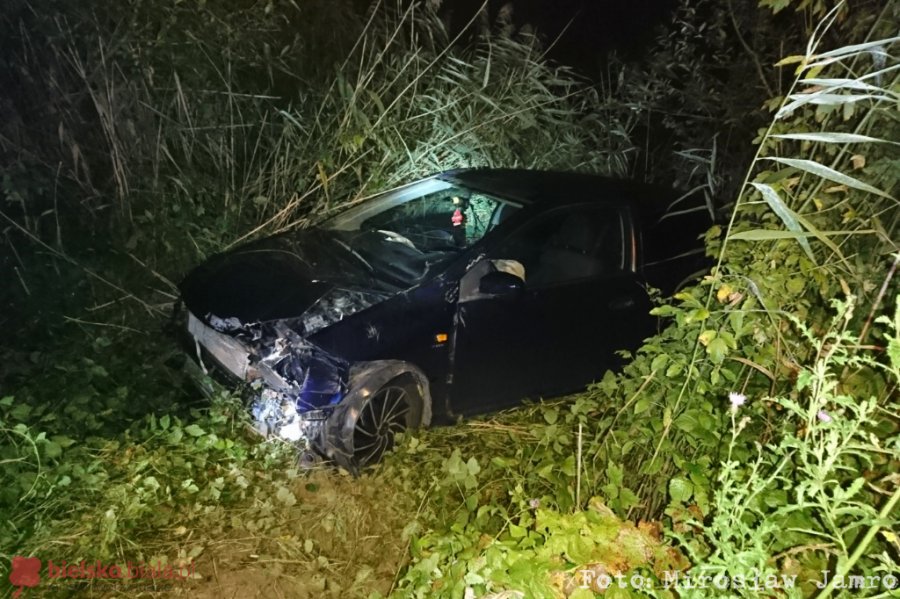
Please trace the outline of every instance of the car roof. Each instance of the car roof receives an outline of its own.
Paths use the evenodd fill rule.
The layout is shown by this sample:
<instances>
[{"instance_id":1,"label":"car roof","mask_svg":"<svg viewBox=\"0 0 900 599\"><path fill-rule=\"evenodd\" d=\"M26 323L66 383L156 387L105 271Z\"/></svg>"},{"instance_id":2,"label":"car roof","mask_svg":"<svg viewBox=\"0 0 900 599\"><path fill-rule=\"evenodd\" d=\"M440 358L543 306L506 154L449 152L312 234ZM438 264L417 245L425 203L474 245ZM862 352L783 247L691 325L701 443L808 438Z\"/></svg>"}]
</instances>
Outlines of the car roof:
<instances>
[{"instance_id":1,"label":"car roof","mask_svg":"<svg viewBox=\"0 0 900 599\"><path fill-rule=\"evenodd\" d=\"M626 180L621 180L588 173L518 169L473 168L447 171L437 175L440 179L492 195L529 205L542 200L560 204L575 202L632 199L649 213L661 213L679 195L673 190Z\"/></svg>"},{"instance_id":2,"label":"car roof","mask_svg":"<svg viewBox=\"0 0 900 599\"><path fill-rule=\"evenodd\" d=\"M714 223L714 217L702 192L697 190L685 195L673 189L586 173L513 169L474 168L448 171L437 175L439 179L491 195L519 202L524 205L543 204L551 206L561 206L584 202L629 201L644 233L646 255L652 259L690 249L697 244L696 239Z\"/></svg>"}]
</instances>

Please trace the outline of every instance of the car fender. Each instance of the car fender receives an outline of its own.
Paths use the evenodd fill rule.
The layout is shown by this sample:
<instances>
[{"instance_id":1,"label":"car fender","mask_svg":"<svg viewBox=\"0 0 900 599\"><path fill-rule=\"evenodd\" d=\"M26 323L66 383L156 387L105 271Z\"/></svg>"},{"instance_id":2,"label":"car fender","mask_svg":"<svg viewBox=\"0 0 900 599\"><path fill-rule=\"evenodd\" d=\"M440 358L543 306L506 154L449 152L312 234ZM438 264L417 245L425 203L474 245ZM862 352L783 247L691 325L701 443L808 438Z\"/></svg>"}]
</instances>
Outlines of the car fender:
<instances>
[{"instance_id":1,"label":"car fender","mask_svg":"<svg viewBox=\"0 0 900 599\"><path fill-rule=\"evenodd\" d=\"M430 424L432 416L432 404L428 379L419 367L409 362L398 360L378 360L353 364L350 369L347 394L337 406L325 423L325 428L323 453L329 458L352 472L357 470L352 461L353 449L353 436L357 418L367 400L383 386L396 377L407 374L411 376L415 382L423 402L421 426L426 427Z\"/></svg>"}]
</instances>

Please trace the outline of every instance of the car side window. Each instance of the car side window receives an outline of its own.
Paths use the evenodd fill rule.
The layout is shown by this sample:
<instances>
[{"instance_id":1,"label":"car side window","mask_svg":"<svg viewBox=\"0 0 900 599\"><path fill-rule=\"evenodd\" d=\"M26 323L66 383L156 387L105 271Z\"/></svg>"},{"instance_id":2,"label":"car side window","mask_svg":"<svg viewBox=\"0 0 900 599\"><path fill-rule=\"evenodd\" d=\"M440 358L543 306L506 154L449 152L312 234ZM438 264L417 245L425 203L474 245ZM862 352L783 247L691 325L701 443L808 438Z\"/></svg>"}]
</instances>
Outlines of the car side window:
<instances>
[{"instance_id":1,"label":"car side window","mask_svg":"<svg viewBox=\"0 0 900 599\"><path fill-rule=\"evenodd\" d=\"M577 206L554 211L525 225L513 233L501 245L495 257L520 261L525 268L525 283L531 288L548 286L612 275L624 269L624 246L623 223L621 212L614 206Z\"/></svg>"}]
</instances>

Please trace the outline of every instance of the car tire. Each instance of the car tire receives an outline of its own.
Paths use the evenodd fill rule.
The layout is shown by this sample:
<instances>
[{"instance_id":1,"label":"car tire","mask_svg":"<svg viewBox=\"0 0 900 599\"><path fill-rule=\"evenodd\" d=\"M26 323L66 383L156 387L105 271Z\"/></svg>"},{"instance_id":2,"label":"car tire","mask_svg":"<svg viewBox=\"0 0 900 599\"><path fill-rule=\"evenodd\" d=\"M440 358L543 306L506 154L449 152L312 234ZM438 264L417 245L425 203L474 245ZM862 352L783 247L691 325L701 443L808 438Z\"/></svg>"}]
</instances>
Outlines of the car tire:
<instances>
[{"instance_id":1,"label":"car tire","mask_svg":"<svg viewBox=\"0 0 900 599\"><path fill-rule=\"evenodd\" d=\"M422 426L423 399L412 377L408 375L401 375L386 383L364 403L356 419L353 434L353 462L356 467L361 468L377 463L383 458L384 454L393 448L396 434Z\"/></svg>"}]
</instances>

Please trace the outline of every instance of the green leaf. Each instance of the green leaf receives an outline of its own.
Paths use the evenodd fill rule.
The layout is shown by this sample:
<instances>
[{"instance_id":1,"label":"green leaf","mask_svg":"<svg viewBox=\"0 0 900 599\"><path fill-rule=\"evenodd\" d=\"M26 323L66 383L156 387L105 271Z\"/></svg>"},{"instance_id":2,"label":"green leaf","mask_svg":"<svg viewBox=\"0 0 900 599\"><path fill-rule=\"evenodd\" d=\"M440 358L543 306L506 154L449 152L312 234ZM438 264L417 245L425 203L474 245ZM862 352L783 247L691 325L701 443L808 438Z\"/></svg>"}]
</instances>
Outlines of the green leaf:
<instances>
[{"instance_id":1,"label":"green leaf","mask_svg":"<svg viewBox=\"0 0 900 599\"><path fill-rule=\"evenodd\" d=\"M889 199L894 199L891 195L857 179L829 167L810 160L774 157L766 158L766 159L793 167L831 181L856 189L870 193Z\"/></svg>"},{"instance_id":2,"label":"green leaf","mask_svg":"<svg viewBox=\"0 0 900 599\"><path fill-rule=\"evenodd\" d=\"M640 504L640 499L630 488L625 487L621 489L620 497L621 496L620 500L623 509L629 509Z\"/></svg>"},{"instance_id":3,"label":"green leaf","mask_svg":"<svg viewBox=\"0 0 900 599\"><path fill-rule=\"evenodd\" d=\"M754 230L742 231L729 235L728 240L763 241L785 239L791 239L834 236L860 234L871 234L875 230L867 230L851 231L847 230L833 231L824 231L801 233L790 231L767 229L752 229Z\"/></svg>"},{"instance_id":4,"label":"green leaf","mask_svg":"<svg viewBox=\"0 0 900 599\"><path fill-rule=\"evenodd\" d=\"M624 478L624 471L623 467L614 463L610 462L607 466L607 474L611 483L617 486L621 486L623 482Z\"/></svg>"},{"instance_id":5,"label":"green leaf","mask_svg":"<svg viewBox=\"0 0 900 599\"><path fill-rule=\"evenodd\" d=\"M826 91L819 91L814 93L796 94L789 97L795 100L783 106L776 114L776 120L780 119L791 114L799 107L809 104L828 106L844 105L845 106L866 100L891 100L888 97L871 94L844 94L826 93Z\"/></svg>"},{"instance_id":6,"label":"green leaf","mask_svg":"<svg viewBox=\"0 0 900 599\"><path fill-rule=\"evenodd\" d=\"M788 6L790 0L760 0L759 6L762 7L768 8L775 14L776 14ZM805 57L800 56L796 57L788 57L789 59L794 58L802 59ZM787 59L785 59L780 62L778 66L781 66Z\"/></svg>"},{"instance_id":7,"label":"green leaf","mask_svg":"<svg viewBox=\"0 0 900 599\"><path fill-rule=\"evenodd\" d=\"M600 487L604 493L605 497L609 500L614 500L618 498L619 492L619 487L612 483L608 483Z\"/></svg>"},{"instance_id":8,"label":"green leaf","mask_svg":"<svg viewBox=\"0 0 900 599\"><path fill-rule=\"evenodd\" d=\"M852 499L863 487L866 481L865 478L860 477L855 479L847 489L841 493L842 497L840 498L844 501L848 501Z\"/></svg>"},{"instance_id":9,"label":"green leaf","mask_svg":"<svg viewBox=\"0 0 900 599\"><path fill-rule=\"evenodd\" d=\"M778 61L774 66L777 67L786 66L792 64L802 63L808 58L804 55L790 55ZM760 6L772 5L772 0L761 0ZM780 0L778 1L786 6L788 0Z\"/></svg>"},{"instance_id":10,"label":"green leaf","mask_svg":"<svg viewBox=\"0 0 900 599\"><path fill-rule=\"evenodd\" d=\"M712 340L706 348L707 353L714 364L721 364L728 352L727 342L721 337Z\"/></svg>"},{"instance_id":11,"label":"green leaf","mask_svg":"<svg viewBox=\"0 0 900 599\"><path fill-rule=\"evenodd\" d=\"M670 378L676 376L681 373L684 369L684 365L678 362L675 362L669 366L666 371L665 376Z\"/></svg>"},{"instance_id":12,"label":"green leaf","mask_svg":"<svg viewBox=\"0 0 900 599\"><path fill-rule=\"evenodd\" d=\"M203 436L205 432L202 428L195 424L184 427L184 431L191 436L196 437Z\"/></svg>"},{"instance_id":13,"label":"green leaf","mask_svg":"<svg viewBox=\"0 0 900 599\"><path fill-rule=\"evenodd\" d=\"M491 457L491 464L496 467L501 468L510 468L517 465L517 461L511 458L498 456Z\"/></svg>"},{"instance_id":14,"label":"green leaf","mask_svg":"<svg viewBox=\"0 0 900 599\"><path fill-rule=\"evenodd\" d=\"M798 233L803 233L802 228L795 214L783 201L775 189L769 185L753 182L751 183L761 194L763 199L781 220L789 230ZM803 237L799 237L798 242L813 262L816 262L810 246L808 240Z\"/></svg>"},{"instance_id":15,"label":"green leaf","mask_svg":"<svg viewBox=\"0 0 900 599\"><path fill-rule=\"evenodd\" d=\"M686 324L694 322L701 322L705 320L710 317L710 312L704 307L700 307L702 308L697 308L690 311L688 313L685 317L685 322Z\"/></svg>"},{"instance_id":16,"label":"green leaf","mask_svg":"<svg viewBox=\"0 0 900 599\"><path fill-rule=\"evenodd\" d=\"M715 339L718 335L716 330L711 329L707 329L700 334L698 339L701 344L707 347L711 341Z\"/></svg>"},{"instance_id":17,"label":"green leaf","mask_svg":"<svg viewBox=\"0 0 900 599\"><path fill-rule=\"evenodd\" d=\"M179 427L175 427L167 436L167 442L172 445L176 445L182 440L183 436L183 430Z\"/></svg>"},{"instance_id":18,"label":"green leaf","mask_svg":"<svg viewBox=\"0 0 900 599\"><path fill-rule=\"evenodd\" d=\"M589 537L575 534L568 539L566 553L569 559L577 563L586 563L591 560L595 546L594 540Z\"/></svg>"},{"instance_id":19,"label":"green leaf","mask_svg":"<svg viewBox=\"0 0 900 599\"><path fill-rule=\"evenodd\" d=\"M812 58L818 60L832 58L838 58L851 56L880 47L886 47L900 40L900 36L893 37L845 46L814 55Z\"/></svg>"},{"instance_id":20,"label":"green leaf","mask_svg":"<svg viewBox=\"0 0 900 599\"><path fill-rule=\"evenodd\" d=\"M892 366L896 369L900 369L900 340L896 339L891 339L888 343L887 353L891 362Z\"/></svg>"},{"instance_id":21,"label":"green leaf","mask_svg":"<svg viewBox=\"0 0 900 599\"><path fill-rule=\"evenodd\" d=\"M557 423L559 413L558 409L554 408L548 408L543 410L543 416L546 422L551 425Z\"/></svg>"},{"instance_id":22,"label":"green leaf","mask_svg":"<svg viewBox=\"0 0 900 599\"><path fill-rule=\"evenodd\" d=\"M683 503L690 499L693 493L693 484L684 478L680 477L676 477L671 480L669 484L669 493L672 501Z\"/></svg>"},{"instance_id":23,"label":"green leaf","mask_svg":"<svg viewBox=\"0 0 900 599\"><path fill-rule=\"evenodd\" d=\"M44 444L44 453L47 458L54 458L58 457L62 454L62 450L61 446L57 443L53 441L47 440Z\"/></svg>"},{"instance_id":24,"label":"green leaf","mask_svg":"<svg viewBox=\"0 0 900 599\"><path fill-rule=\"evenodd\" d=\"M879 143L883 142L890 143L896 143L881 139L859 134L836 132L811 132L807 133L798 133L776 134L770 136L774 138L816 142L829 143Z\"/></svg>"},{"instance_id":25,"label":"green leaf","mask_svg":"<svg viewBox=\"0 0 900 599\"><path fill-rule=\"evenodd\" d=\"M559 466L560 470L566 475L572 477L576 476L577 463L575 455L569 455Z\"/></svg>"},{"instance_id":26,"label":"green leaf","mask_svg":"<svg viewBox=\"0 0 900 599\"><path fill-rule=\"evenodd\" d=\"M18 403L10 410L9 414L12 419L21 421L26 419L30 415L32 411L32 407L28 404L24 403Z\"/></svg>"},{"instance_id":27,"label":"green leaf","mask_svg":"<svg viewBox=\"0 0 900 599\"><path fill-rule=\"evenodd\" d=\"M643 397L636 402L634 406L634 414L637 415L642 413L648 410L652 406L653 401L651 397Z\"/></svg>"},{"instance_id":28,"label":"green leaf","mask_svg":"<svg viewBox=\"0 0 900 599\"><path fill-rule=\"evenodd\" d=\"M667 363L669 359L668 354L664 353L660 353L651 361L651 370L658 371L662 369Z\"/></svg>"},{"instance_id":29,"label":"green leaf","mask_svg":"<svg viewBox=\"0 0 900 599\"><path fill-rule=\"evenodd\" d=\"M50 438L62 448L67 448L74 444L75 440L63 435L55 435Z\"/></svg>"},{"instance_id":30,"label":"green leaf","mask_svg":"<svg viewBox=\"0 0 900 599\"><path fill-rule=\"evenodd\" d=\"M867 83L860 78L856 79L831 77L829 78L807 77L802 80L802 84L810 86L816 86L820 88L829 88L828 91L842 89L850 89L868 91L883 91L883 89L874 85ZM895 66L890 66L879 70L867 73L864 79L875 80L897 69Z\"/></svg>"}]
</instances>

